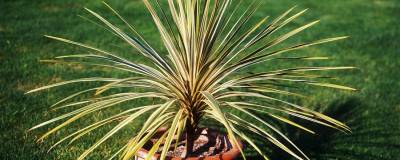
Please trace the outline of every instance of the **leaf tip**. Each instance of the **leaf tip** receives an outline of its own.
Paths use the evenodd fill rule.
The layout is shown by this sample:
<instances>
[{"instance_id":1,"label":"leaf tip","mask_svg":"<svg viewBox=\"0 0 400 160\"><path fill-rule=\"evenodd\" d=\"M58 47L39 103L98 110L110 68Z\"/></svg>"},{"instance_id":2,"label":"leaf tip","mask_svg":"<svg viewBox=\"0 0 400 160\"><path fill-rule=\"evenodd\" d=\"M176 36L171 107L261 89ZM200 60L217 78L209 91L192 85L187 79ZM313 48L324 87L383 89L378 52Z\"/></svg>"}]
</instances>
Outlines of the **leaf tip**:
<instances>
[{"instance_id":1,"label":"leaf tip","mask_svg":"<svg viewBox=\"0 0 400 160\"><path fill-rule=\"evenodd\" d=\"M26 92L23 94L26 95L34 92L34 90L30 90Z\"/></svg>"},{"instance_id":2,"label":"leaf tip","mask_svg":"<svg viewBox=\"0 0 400 160\"><path fill-rule=\"evenodd\" d=\"M349 36L341 36L340 38L339 36L337 40L347 39L351 37Z\"/></svg>"}]
</instances>

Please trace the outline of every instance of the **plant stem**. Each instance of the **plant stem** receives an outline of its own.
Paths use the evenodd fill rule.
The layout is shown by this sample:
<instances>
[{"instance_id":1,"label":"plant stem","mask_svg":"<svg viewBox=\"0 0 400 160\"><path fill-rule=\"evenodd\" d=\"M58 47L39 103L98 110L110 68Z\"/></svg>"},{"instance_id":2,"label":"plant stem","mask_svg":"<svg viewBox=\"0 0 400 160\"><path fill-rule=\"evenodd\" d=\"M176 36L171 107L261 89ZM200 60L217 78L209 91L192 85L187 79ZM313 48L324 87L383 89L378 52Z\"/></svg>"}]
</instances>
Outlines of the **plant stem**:
<instances>
[{"instance_id":1,"label":"plant stem","mask_svg":"<svg viewBox=\"0 0 400 160\"><path fill-rule=\"evenodd\" d=\"M187 123L185 129L186 127L186 157L190 156L193 152L193 148L195 139L195 129L196 129L191 123Z\"/></svg>"}]
</instances>

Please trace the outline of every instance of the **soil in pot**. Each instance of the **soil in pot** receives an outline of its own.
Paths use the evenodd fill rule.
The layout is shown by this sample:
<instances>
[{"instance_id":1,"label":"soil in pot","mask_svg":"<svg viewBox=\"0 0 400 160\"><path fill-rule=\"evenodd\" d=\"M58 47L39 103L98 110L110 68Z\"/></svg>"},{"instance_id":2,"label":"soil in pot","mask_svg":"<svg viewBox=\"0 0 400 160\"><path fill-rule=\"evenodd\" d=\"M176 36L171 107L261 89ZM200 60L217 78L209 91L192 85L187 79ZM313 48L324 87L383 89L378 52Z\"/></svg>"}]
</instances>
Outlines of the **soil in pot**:
<instances>
[{"instance_id":1,"label":"soil in pot","mask_svg":"<svg viewBox=\"0 0 400 160\"><path fill-rule=\"evenodd\" d=\"M221 133L216 130L211 129L207 128L199 128L196 132L194 144L192 154L186 156L185 146L185 142L184 137L179 138L179 141L174 140L171 146L170 150L167 155L167 159L176 160L185 159L182 157L188 157L187 160L195 160L199 159L212 160L232 160L238 156L240 156L240 152L239 148L234 145L229 139L227 135ZM143 148L138 154L137 159L139 160L146 158L147 153L160 136L167 129L161 129ZM160 149L156 154L153 159L158 159L161 153L161 146ZM174 151L175 143L178 143L177 147ZM242 147L241 141L240 146Z\"/></svg>"}]
</instances>

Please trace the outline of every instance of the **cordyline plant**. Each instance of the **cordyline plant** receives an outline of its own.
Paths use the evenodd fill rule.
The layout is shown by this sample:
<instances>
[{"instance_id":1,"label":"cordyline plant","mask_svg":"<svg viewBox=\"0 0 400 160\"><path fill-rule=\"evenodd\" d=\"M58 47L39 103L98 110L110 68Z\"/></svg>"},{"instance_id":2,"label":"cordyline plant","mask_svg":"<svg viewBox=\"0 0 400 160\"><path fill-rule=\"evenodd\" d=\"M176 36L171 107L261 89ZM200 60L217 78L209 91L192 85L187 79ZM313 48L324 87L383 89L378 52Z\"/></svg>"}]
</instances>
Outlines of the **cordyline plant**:
<instances>
[{"instance_id":1,"label":"cordyline plant","mask_svg":"<svg viewBox=\"0 0 400 160\"><path fill-rule=\"evenodd\" d=\"M96 77L77 79L53 84L29 91L29 93L78 82L103 82L104 85L74 93L53 105L61 108L74 106L79 108L31 128L36 129L55 122L64 121L38 139L43 140L81 118L137 99L148 98L159 104L132 107L89 125L76 131L57 142L53 147L67 140L73 141L104 125L117 121L117 125L83 153L78 159L82 159L119 131L130 124L139 122L135 120L141 117L146 117L141 126L130 139L112 158L118 156L123 159L131 159L162 126L168 128L149 151L149 157L159 151L161 159L165 159L175 137L185 137L186 157L192 153L195 131L203 119L212 120L224 126L230 139L238 146L238 139L243 140L266 159L267 157L255 142L245 131L261 137L282 149L298 159L309 159L306 155L282 133L261 115L284 122L310 133L315 132L289 119L286 115L310 121L346 132L350 131L346 125L330 117L279 98L286 96L302 96L291 91L292 87L304 84L348 90L355 90L352 88L320 81L327 77L309 73L317 71L352 69L354 67L300 67L268 70L267 61L272 66L276 59L307 60L327 59L323 57L282 57L283 53L297 50L323 43L344 39L345 37L330 38L297 44L275 50L277 45L300 32L316 24L317 20L280 35L271 35L303 14L306 10L291 15L292 8L273 20L262 19L251 27L248 27L250 20L260 4L256 2L251 4L246 10L240 12L240 1L234 6L232 0L168 0L168 9L162 8L160 2L144 0L145 5L150 13L159 32L167 54L160 54L117 12L105 3L108 8L128 26L131 32L127 33L90 9L86 9L113 33L134 48L152 64L150 65L129 61L110 52L81 43L53 36L46 37L82 47L88 50L90 54L69 55L58 57L59 61L106 67L130 73L126 78L104 78ZM265 65L265 71L256 73L246 72L247 67ZM86 100L68 102L74 98L85 94L93 94L97 96ZM99 97L99 95L111 90L120 91ZM252 101L248 100L249 97L258 100ZM140 91L132 90L141 87Z\"/></svg>"}]
</instances>

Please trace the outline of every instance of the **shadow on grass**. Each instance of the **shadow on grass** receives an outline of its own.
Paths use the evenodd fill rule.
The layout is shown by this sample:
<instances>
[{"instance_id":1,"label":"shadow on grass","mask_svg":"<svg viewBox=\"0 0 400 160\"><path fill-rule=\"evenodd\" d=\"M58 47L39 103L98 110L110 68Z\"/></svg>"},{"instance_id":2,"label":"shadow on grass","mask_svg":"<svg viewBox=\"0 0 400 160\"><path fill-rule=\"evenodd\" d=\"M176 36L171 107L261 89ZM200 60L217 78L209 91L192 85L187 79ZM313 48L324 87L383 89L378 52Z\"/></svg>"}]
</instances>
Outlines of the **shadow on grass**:
<instances>
[{"instance_id":1,"label":"shadow on grass","mask_svg":"<svg viewBox=\"0 0 400 160\"><path fill-rule=\"evenodd\" d=\"M399 128L391 128L387 126L398 126L393 118L396 114L385 116L377 113L382 111L374 106L369 106L358 98L348 98L350 99L334 102L321 112L340 121L345 123L352 128L352 133L345 133L326 127L301 120L295 120L300 124L309 128L316 132L315 136L287 125L279 123L282 131L308 156L312 159L349 159L372 160L389 160L400 159L398 155L400 148ZM269 144L262 145L272 160L295 159L282 150L275 146ZM246 157L249 159L264 159L256 155L253 150L253 154ZM260 139L261 142L266 142Z\"/></svg>"}]
</instances>

